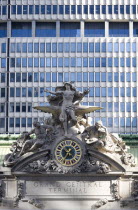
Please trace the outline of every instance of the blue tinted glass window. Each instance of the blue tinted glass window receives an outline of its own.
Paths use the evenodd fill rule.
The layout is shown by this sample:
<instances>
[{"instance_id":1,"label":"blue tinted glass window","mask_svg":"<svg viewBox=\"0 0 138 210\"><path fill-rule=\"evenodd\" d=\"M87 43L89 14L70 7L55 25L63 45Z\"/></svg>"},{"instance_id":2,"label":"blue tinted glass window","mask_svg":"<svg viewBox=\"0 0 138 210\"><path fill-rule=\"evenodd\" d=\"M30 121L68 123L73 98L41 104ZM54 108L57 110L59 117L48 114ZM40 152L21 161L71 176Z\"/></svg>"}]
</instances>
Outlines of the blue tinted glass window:
<instances>
[{"instance_id":1,"label":"blue tinted glass window","mask_svg":"<svg viewBox=\"0 0 138 210\"><path fill-rule=\"evenodd\" d=\"M53 5L53 14L57 14L57 5Z\"/></svg>"},{"instance_id":2,"label":"blue tinted glass window","mask_svg":"<svg viewBox=\"0 0 138 210\"><path fill-rule=\"evenodd\" d=\"M11 46L10 50L11 48L10 52L11 50L11 53L14 53L15 51L15 45L16 47L15 43L11 43L10 47Z\"/></svg>"},{"instance_id":3,"label":"blue tinted glass window","mask_svg":"<svg viewBox=\"0 0 138 210\"><path fill-rule=\"evenodd\" d=\"M95 46L95 52L100 52L100 43L99 42L97 43L96 41Z\"/></svg>"},{"instance_id":4,"label":"blue tinted glass window","mask_svg":"<svg viewBox=\"0 0 138 210\"><path fill-rule=\"evenodd\" d=\"M41 14L45 14L45 5L41 5Z\"/></svg>"},{"instance_id":5,"label":"blue tinted glass window","mask_svg":"<svg viewBox=\"0 0 138 210\"><path fill-rule=\"evenodd\" d=\"M5 83L5 73L1 73L1 83Z\"/></svg>"},{"instance_id":6,"label":"blue tinted glass window","mask_svg":"<svg viewBox=\"0 0 138 210\"><path fill-rule=\"evenodd\" d=\"M131 62L130 57L128 58L126 58L126 67L130 67L131 66Z\"/></svg>"},{"instance_id":7,"label":"blue tinted glass window","mask_svg":"<svg viewBox=\"0 0 138 210\"><path fill-rule=\"evenodd\" d=\"M138 22L134 22L133 25L133 35L134 37L138 37Z\"/></svg>"},{"instance_id":8,"label":"blue tinted glass window","mask_svg":"<svg viewBox=\"0 0 138 210\"><path fill-rule=\"evenodd\" d=\"M82 43L80 42L78 43L77 44L77 52L82 52Z\"/></svg>"},{"instance_id":9,"label":"blue tinted glass window","mask_svg":"<svg viewBox=\"0 0 138 210\"><path fill-rule=\"evenodd\" d=\"M132 60L132 67L136 67L136 57L133 57Z\"/></svg>"},{"instance_id":10,"label":"blue tinted glass window","mask_svg":"<svg viewBox=\"0 0 138 210\"><path fill-rule=\"evenodd\" d=\"M70 52L70 43L64 43L64 52Z\"/></svg>"},{"instance_id":11,"label":"blue tinted glass window","mask_svg":"<svg viewBox=\"0 0 138 210\"><path fill-rule=\"evenodd\" d=\"M130 72L127 72L126 75L126 82L130 82L131 80L131 76Z\"/></svg>"},{"instance_id":12,"label":"blue tinted glass window","mask_svg":"<svg viewBox=\"0 0 138 210\"><path fill-rule=\"evenodd\" d=\"M82 58L77 58L77 67L82 67Z\"/></svg>"},{"instance_id":13,"label":"blue tinted glass window","mask_svg":"<svg viewBox=\"0 0 138 210\"><path fill-rule=\"evenodd\" d=\"M113 110L113 103L112 102L108 102L108 112L112 112Z\"/></svg>"},{"instance_id":14,"label":"blue tinted glass window","mask_svg":"<svg viewBox=\"0 0 138 210\"><path fill-rule=\"evenodd\" d=\"M114 5L114 14L118 14L118 5Z\"/></svg>"},{"instance_id":15,"label":"blue tinted glass window","mask_svg":"<svg viewBox=\"0 0 138 210\"><path fill-rule=\"evenodd\" d=\"M106 74L107 73L103 72L101 74L101 82L106 82Z\"/></svg>"},{"instance_id":16,"label":"blue tinted glass window","mask_svg":"<svg viewBox=\"0 0 138 210\"><path fill-rule=\"evenodd\" d=\"M122 41L120 44L120 52L124 52L125 50L125 45Z\"/></svg>"},{"instance_id":17,"label":"blue tinted glass window","mask_svg":"<svg viewBox=\"0 0 138 210\"><path fill-rule=\"evenodd\" d=\"M22 14L22 5L17 5L17 14Z\"/></svg>"},{"instance_id":18,"label":"blue tinted glass window","mask_svg":"<svg viewBox=\"0 0 138 210\"><path fill-rule=\"evenodd\" d=\"M55 73L52 73L52 82L57 82L57 73L53 72Z\"/></svg>"},{"instance_id":19,"label":"blue tinted glass window","mask_svg":"<svg viewBox=\"0 0 138 210\"><path fill-rule=\"evenodd\" d=\"M33 74L32 73L28 73L28 82L32 82L33 80Z\"/></svg>"},{"instance_id":20,"label":"blue tinted glass window","mask_svg":"<svg viewBox=\"0 0 138 210\"><path fill-rule=\"evenodd\" d=\"M90 22L85 22L85 26L84 33L85 37L104 37L105 35L105 27L104 23L100 22L95 22L97 23L93 22L88 23Z\"/></svg>"},{"instance_id":21,"label":"blue tinted glass window","mask_svg":"<svg viewBox=\"0 0 138 210\"><path fill-rule=\"evenodd\" d=\"M33 67L33 58L28 58L28 67Z\"/></svg>"},{"instance_id":22,"label":"blue tinted glass window","mask_svg":"<svg viewBox=\"0 0 138 210\"><path fill-rule=\"evenodd\" d=\"M77 5L77 14L82 14L82 5Z\"/></svg>"},{"instance_id":23,"label":"blue tinted glass window","mask_svg":"<svg viewBox=\"0 0 138 210\"><path fill-rule=\"evenodd\" d=\"M51 5L47 5L47 14L51 14Z\"/></svg>"},{"instance_id":24,"label":"blue tinted glass window","mask_svg":"<svg viewBox=\"0 0 138 210\"><path fill-rule=\"evenodd\" d=\"M112 5L108 5L108 14L112 14Z\"/></svg>"},{"instance_id":25,"label":"blue tinted glass window","mask_svg":"<svg viewBox=\"0 0 138 210\"><path fill-rule=\"evenodd\" d=\"M136 52L136 42L133 42L132 45L132 52Z\"/></svg>"},{"instance_id":26,"label":"blue tinted glass window","mask_svg":"<svg viewBox=\"0 0 138 210\"><path fill-rule=\"evenodd\" d=\"M30 37L32 36L32 32L31 23L29 22L13 22L12 25L12 37Z\"/></svg>"},{"instance_id":27,"label":"blue tinted glass window","mask_svg":"<svg viewBox=\"0 0 138 210\"><path fill-rule=\"evenodd\" d=\"M16 122L15 125L16 127L20 127L20 118L16 118Z\"/></svg>"},{"instance_id":28,"label":"blue tinted glass window","mask_svg":"<svg viewBox=\"0 0 138 210\"><path fill-rule=\"evenodd\" d=\"M108 82L112 82L112 72L108 72Z\"/></svg>"},{"instance_id":29,"label":"blue tinted glass window","mask_svg":"<svg viewBox=\"0 0 138 210\"><path fill-rule=\"evenodd\" d=\"M119 103L118 102L114 102L114 110L115 112L119 112Z\"/></svg>"},{"instance_id":30,"label":"blue tinted glass window","mask_svg":"<svg viewBox=\"0 0 138 210\"><path fill-rule=\"evenodd\" d=\"M76 14L76 5L71 5L71 14Z\"/></svg>"},{"instance_id":31,"label":"blue tinted glass window","mask_svg":"<svg viewBox=\"0 0 138 210\"><path fill-rule=\"evenodd\" d=\"M69 73L65 72L67 73L64 73L64 81L67 82L69 81Z\"/></svg>"},{"instance_id":32,"label":"blue tinted glass window","mask_svg":"<svg viewBox=\"0 0 138 210\"><path fill-rule=\"evenodd\" d=\"M88 5L83 5L83 12L84 14L88 14Z\"/></svg>"},{"instance_id":33,"label":"blue tinted glass window","mask_svg":"<svg viewBox=\"0 0 138 210\"><path fill-rule=\"evenodd\" d=\"M132 75L132 82L136 82L137 80L137 76L136 72L133 72Z\"/></svg>"},{"instance_id":34,"label":"blue tinted glass window","mask_svg":"<svg viewBox=\"0 0 138 210\"><path fill-rule=\"evenodd\" d=\"M28 43L28 52L33 52L33 43Z\"/></svg>"},{"instance_id":35,"label":"blue tinted glass window","mask_svg":"<svg viewBox=\"0 0 138 210\"><path fill-rule=\"evenodd\" d=\"M14 118L10 118L10 127L12 127L13 129L14 125Z\"/></svg>"},{"instance_id":36,"label":"blue tinted glass window","mask_svg":"<svg viewBox=\"0 0 138 210\"><path fill-rule=\"evenodd\" d=\"M45 67L45 58L40 58L40 67Z\"/></svg>"},{"instance_id":37,"label":"blue tinted glass window","mask_svg":"<svg viewBox=\"0 0 138 210\"><path fill-rule=\"evenodd\" d=\"M39 43L34 43L34 52L39 52Z\"/></svg>"},{"instance_id":38,"label":"blue tinted glass window","mask_svg":"<svg viewBox=\"0 0 138 210\"><path fill-rule=\"evenodd\" d=\"M34 67L39 67L39 58L34 58Z\"/></svg>"},{"instance_id":39,"label":"blue tinted glass window","mask_svg":"<svg viewBox=\"0 0 138 210\"><path fill-rule=\"evenodd\" d=\"M89 67L94 67L94 58L89 58Z\"/></svg>"},{"instance_id":40,"label":"blue tinted glass window","mask_svg":"<svg viewBox=\"0 0 138 210\"><path fill-rule=\"evenodd\" d=\"M136 87L133 87L132 90L132 95L133 97L137 97L137 91Z\"/></svg>"},{"instance_id":41,"label":"blue tinted glass window","mask_svg":"<svg viewBox=\"0 0 138 210\"><path fill-rule=\"evenodd\" d=\"M71 49L70 48L71 52L76 52L76 43L74 41L73 43L71 43L70 47Z\"/></svg>"},{"instance_id":42,"label":"blue tinted glass window","mask_svg":"<svg viewBox=\"0 0 138 210\"><path fill-rule=\"evenodd\" d=\"M114 127L119 127L119 119L120 118L116 117L114 119Z\"/></svg>"},{"instance_id":43,"label":"blue tinted glass window","mask_svg":"<svg viewBox=\"0 0 138 210\"><path fill-rule=\"evenodd\" d=\"M126 14L130 14L130 5L126 5Z\"/></svg>"},{"instance_id":44,"label":"blue tinted glass window","mask_svg":"<svg viewBox=\"0 0 138 210\"><path fill-rule=\"evenodd\" d=\"M27 127L32 127L32 118L28 118L27 121Z\"/></svg>"},{"instance_id":45,"label":"blue tinted glass window","mask_svg":"<svg viewBox=\"0 0 138 210\"><path fill-rule=\"evenodd\" d=\"M64 14L64 9L63 5L59 5L59 14Z\"/></svg>"},{"instance_id":46,"label":"blue tinted glass window","mask_svg":"<svg viewBox=\"0 0 138 210\"><path fill-rule=\"evenodd\" d=\"M65 67L69 67L69 58L64 58L64 65Z\"/></svg>"},{"instance_id":47,"label":"blue tinted glass window","mask_svg":"<svg viewBox=\"0 0 138 210\"><path fill-rule=\"evenodd\" d=\"M83 43L83 52L88 52L88 43Z\"/></svg>"},{"instance_id":48,"label":"blue tinted glass window","mask_svg":"<svg viewBox=\"0 0 138 210\"><path fill-rule=\"evenodd\" d=\"M52 67L57 67L57 58L52 58Z\"/></svg>"},{"instance_id":49,"label":"blue tinted glass window","mask_svg":"<svg viewBox=\"0 0 138 210\"><path fill-rule=\"evenodd\" d=\"M112 127L113 125L113 118L108 118L108 127Z\"/></svg>"},{"instance_id":50,"label":"blue tinted glass window","mask_svg":"<svg viewBox=\"0 0 138 210\"><path fill-rule=\"evenodd\" d=\"M49 23L51 22L37 22L36 25L36 37L56 37L56 24L55 22Z\"/></svg>"},{"instance_id":51,"label":"blue tinted glass window","mask_svg":"<svg viewBox=\"0 0 138 210\"><path fill-rule=\"evenodd\" d=\"M100 67L100 58L95 58L95 67Z\"/></svg>"},{"instance_id":52,"label":"blue tinted glass window","mask_svg":"<svg viewBox=\"0 0 138 210\"><path fill-rule=\"evenodd\" d=\"M46 43L46 52L51 52L51 43Z\"/></svg>"},{"instance_id":53,"label":"blue tinted glass window","mask_svg":"<svg viewBox=\"0 0 138 210\"><path fill-rule=\"evenodd\" d=\"M130 52L130 42L127 42L126 45L126 52Z\"/></svg>"},{"instance_id":54,"label":"blue tinted glass window","mask_svg":"<svg viewBox=\"0 0 138 210\"><path fill-rule=\"evenodd\" d=\"M57 52L57 43L52 43L52 52Z\"/></svg>"},{"instance_id":55,"label":"blue tinted glass window","mask_svg":"<svg viewBox=\"0 0 138 210\"><path fill-rule=\"evenodd\" d=\"M16 5L12 5L11 8L11 14L16 14Z\"/></svg>"},{"instance_id":56,"label":"blue tinted glass window","mask_svg":"<svg viewBox=\"0 0 138 210\"><path fill-rule=\"evenodd\" d=\"M10 82L15 82L15 73L10 73Z\"/></svg>"},{"instance_id":57,"label":"blue tinted glass window","mask_svg":"<svg viewBox=\"0 0 138 210\"><path fill-rule=\"evenodd\" d=\"M131 127L131 119L132 118L128 117L126 119L126 127Z\"/></svg>"},{"instance_id":58,"label":"blue tinted glass window","mask_svg":"<svg viewBox=\"0 0 138 210\"><path fill-rule=\"evenodd\" d=\"M45 43L40 43L40 52L43 53L45 52Z\"/></svg>"},{"instance_id":59,"label":"blue tinted glass window","mask_svg":"<svg viewBox=\"0 0 138 210\"><path fill-rule=\"evenodd\" d=\"M136 14L136 5L132 5L132 14Z\"/></svg>"},{"instance_id":60,"label":"blue tinted glass window","mask_svg":"<svg viewBox=\"0 0 138 210\"><path fill-rule=\"evenodd\" d=\"M89 88L90 91L89 94L90 97L94 97L94 88Z\"/></svg>"},{"instance_id":61,"label":"blue tinted glass window","mask_svg":"<svg viewBox=\"0 0 138 210\"><path fill-rule=\"evenodd\" d=\"M125 88L124 87L120 87L120 97L125 97Z\"/></svg>"},{"instance_id":62,"label":"blue tinted glass window","mask_svg":"<svg viewBox=\"0 0 138 210\"><path fill-rule=\"evenodd\" d=\"M90 82L94 82L94 74L95 73L91 72L89 74L89 80Z\"/></svg>"},{"instance_id":63,"label":"blue tinted glass window","mask_svg":"<svg viewBox=\"0 0 138 210\"><path fill-rule=\"evenodd\" d=\"M114 82L119 82L119 74L120 73L116 72L114 74Z\"/></svg>"},{"instance_id":64,"label":"blue tinted glass window","mask_svg":"<svg viewBox=\"0 0 138 210\"><path fill-rule=\"evenodd\" d=\"M35 14L39 14L39 5L35 5Z\"/></svg>"},{"instance_id":65,"label":"blue tinted glass window","mask_svg":"<svg viewBox=\"0 0 138 210\"><path fill-rule=\"evenodd\" d=\"M1 58L1 68L6 68L6 58Z\"/></svg>"},{"instance_id":66,"label":"blue tinted glass window","mask_svg":"<svg viewBox=\"0 0 138 210\"><path fill-rule=\"evenodd\" d=\"M131 112L131 102L126 102L126 112Z\"/></svg>"},{"instance_id":67,"label":"blue tinted glass window","mask_svg":"<svg viewBox=\"0 0 138 210\"><path fill-rule=\"evenodd\" d=\"M109 42L108 45L108 52L112 52L113 50L113 43Z\"/></svg>"},{"instance_id":68,"label":"blue tinted glass window","mask_svg":"<svg viewBox=\"0 0 138 210\"><path fill-rule=\"evenodd\" d=\"M103 87L101 89L101 95L102 97L106 97L106 89L107 88Z\"/></svg>"},{"instance_id":69,"label":"blue tinted glass window","mask_svg":"<svg viewBox=\"0 0 138 210\"><path fill-rule=\"evenodd\" d=\"M102 102L101 105L101 107L104 108L100 111L105 112L106 112L106 102Z\"/></svg>"},{"instance_id":70,"label":"blue tinted glass window","mask_svg":"<svg viewBox=\"0 0 138 210\"><path fill-rule=\"evenodd\" d=\"M100 88L99 87L95 87L95 97L100 97Z\"/></svg>"},{"instance_id":71,"label":"blue tinted glass window","mask_svg":"<svg viewBox=\"0 0 138 210\"><path fill-rule=\"evenodd\" d=\"M70 14L70 5L65 5L65 14Z\"/></svg>"},{"instance_id":72,"label":"blue tinted glass window","mask_svg":"<svg viewBox=\"0 0 138 210\"><path fill-rule=\"evenodd\" d=\"M100 82L100 74L101 73L97 72L95 74L95 82Z\"/></svg>"},{"instance_id":73,"label":"blue tinted glass window","mask_svg":"<svg viewBox=\"0 0 138 210\"><path fill-rule=\"evenodd\" d=\"M113 88L112 87L108 87L108 97L112 97L113 95Z\"/></svg>"},{"instance_id":74,"label":"blue tinted glass window","mask_svg":"<svg viewBox=\"0 0 138 210\"><path fill-rule=\"evenodd\" d=\"M125 118L121 117L120 120L120 125L121 127L125 127Z\"/></svg>"},{"instance_id":75,"label":"blue tinted glass window","mask_svg":"<svg viewBox=\"0 0 138 210\"><path fill-rule=\"evenodd\" d=\"M34 5L29 5L29 14L33 14Z\"/></svg>"},{"instance_id":76,"label":"blue tinted glass window","mask_svg":"<svg viewBox=\"0 0 138 210\"><path fill-rule=\"evenodd\" d=\"M83 82L88 82L88 73L87 72L83 72Z\"/></svg>"},{"instance_id":77,"label":"blue tinted glass window","mask_svg":"<svg viewBox=\"0 0 138 210\"><path fill-rule=\"evenodd\" d=\"M10 62L10 66L13 67L15 67L15 58L11 58Z\"/></svg>"},{"instance_id":78,"label":"blue tinted glass window","mask_svg":"<svg viewBox=\"0 0 138 210\"><path fill-rule=\"evenodd\" d=\"M118 87L114 87L114 97L119 97L119 88Z\"/></svg>"},{"instance_id":79,"label":"blue tinted glass window","mask_svg":"<svg viewBox=\"0 0 138 210\"><path fill-rule=\"evenodd\" d=\"M58 73L58 82L63 82L63 73Z\"/></svg>"},{"instance_id":80,"label":"blue tinted glass window","mask_svg":"<svg viewBox=\"0 0 138 210\"><path fill-rule=\"evenodd\" d=\"M118 67L119 65L119 59L118 58L114 58L114 67Z\"/></svg>"},{"instance_id":81,"label":"blue tinted glass window","mask_svg":"<svg viewBox=\"0 0 138 210\"><path fill-rule=\"evenodd\" d=\"M46 67L51 67L51 58L46 58Z\"/></svg>"},{"instance_id":82,"label":"blue tinted glass window","mask_svg":"<svg viewBox=\"0 0 138 210\"><path fill-rule=\"evenodd\" d=\"M116 42L114 44L114 52L119 52L119 44L120 43Z\"/></svg>"},{"instance_id":83,"label":"blue tinted glass window","mask_svg":"<svg viewBox=\"0 0 138 210\"><path fill-rule=\"evenodd\" d=\"M80 23L70 22L61 22L60 25L60 37L80 37Z\"/></svg>"},{"instance_id":84,"label":"blue tinted glass window","mask_svg":"<svg viewBox=\"0 0 138 210\"><path fill-rule=\"evenodd\" d=\"M120 14L124 14L124 5L120 5Z\"/></svg>"},{"instance_id":85,"label":"blue tinted glass window","mask_svg":"<svg viewBox=\"0 0 138 210\"><path fill-rule=\"evenodd\" d=\"M106 14L106 5L102 5L102 14Z\"/></svg>"},{"instance_id":86,"label":"blue tinted glass window","mask_svg":"<svg viewBox=\"0 0 138 210\"><path fill-rule=\"evenodd\" d=\"M58 67L63 67L63 58L58 58Z\"/></svg>"},{"instance_id":87,"label":"blue tinted glass window","mask_svg":"<svg viewBox=\"0 0 138 210\"><path fill-rule=\"evenodd\" d=\"M102 44L101 50L102 48L102 52L106 52L106 43L104 41Z\"/></svg>"},{"instance_id":88,"label":"blue tinted glass window","mask_svg":"<svg viewBox=\"0 0 138 210\"><path fill-rule=\"evenodd\" d=\"M113 60L110 56L108 59L108 67L112 67L113 63Z\"/></svg>"},{"instance_id":89,"label":"blue tinted glass window","mask_svg":"<svg viewBox=\"0 0 138 210\"><path fill-rule=\"evenodd\" d=\"M22 73L22 82L27 82L27 73Z\"/></svg>"},{"instance_id":90,"label":"blue tinted glass window","mask_svg":"<svg viewBox=\"0 0 138 210\"><path fill-rule=\"evenodd\" d=\"M132 119L132 127L137 127L137 118L135 117L133 118Z\"/></svg>"},{"instance_id":91,"label":"blue tinted glass window","mask_svg":"<svg viewBox=\"0 0 138 210\"><path fill-rule=\"evenodd\" d=\"M101 58L101 67L106 67L106 58Z\"/></svg>"},{"instance_id":92,"label":"blue tinted glass window","mask_svg":"<svg viewBox=\"0 0 138 210\"><path fill-rule=\"evenodd\" d=\"M70 81L75 82L76 80L76 75L73 71L70 75Z\"/></svg>"},{"instance_id":93,"label":"blue tinted glass window","mask_svg":"<svg viewBox=\"0 0 138 210\"><path fill-rule=\"evenodd\" d=\"M100 14L100 5L95 5L95 12L96 14Z\"/></svg>"},{"instance_id":94,"label":"blue tinted glass window","mask_svg":"<svg viewBox=\"0 0 138 210\"><path fill-rule=\"evenodd\" d=\"M94 14L94 5L90 5L90 14Z\"/></svg>"},{"instance_id":95,"label":"blue tinted glass window","mask_svg":"<svg viewBox=\"0 0 138 210\"><path fill-rule=\"evenodd\" d=\"M0 23L0 38L5 37L7 37L7 23Z\"/></svg>"},{"instance_id":96,"label":"blue tinted glass window","mask_svg":"<svg viewBox=\"0 0 138 210\"><path fill-rule=\"evenodd\" d=\"M23 5L23 14L28 14L28 5Z\"/></svg>"},{"instance_id":97,"label":"blue tinted glass window","mask_svg":"<svg viewBox=\"0 0 138 210\"><path fill-rule=\"evenodd\" d=\"M20 88L16 88L16 97L20 97L21 95L20 96L21 92L21 89Z\"/></svg>"},{"instance_id":98,"label":"blue tinted glass window","mask_svg":"<svg viewBox=\"0 0 138 210\"><path fill-rule=\"evenodd\" d=\"M22 58L22 67L27 67L27 58Z\"/></svg>"},{"instance_id":99,"label":"blue tinted glass window","mask_svg":"<svg viewBox=\"0 0 138 210\"><path fill-rule=\"evenodd\" d=\"M16 52L21 52L21 43L17 43L16 46Z\"/></svg>"},{"instance_id":100,"label":"blue tinted glass window","mask_svg":"<svg viewBox=\"0 0 138 210\"><path fill-rule=\"evenodd\" d=\"M83 67L88 67L88 58L83 58Z\"/></svg>"},{"instance_id":101,"label":"blue tinted glass window","mask_svg":"<svg viewBox=\"0 0 138 210\"><path fill-rule=\"evenodd\" d=\"M89 43L89 52L94 52L94 43L92 42L93 43Z\"/></svg>"},{"instance_id":102,"label":"blue tinted glass window","mask_svg":"<svg viewBox=\"0 0 138 210\"><path fill-rule=\"evenodd\" d=\"M124 57L122 58L120 58L120 67L124 67L125 65L125 61Z\"/></svg>"},{"instance_id":103,"label":"blue tinted glass window","mask_svg":"<svg viewBox=\"0 0 138 210\"><path fill-rule=\"evenodd\" d=\"M134 102L132 104L132 110L133 112L137 112L137 104L138 103Z\"/></svg>"},{"instance_id":104,"label":"blue tinted glass window","mask_svg":"<svg viewBox=\"0 0 138 210\"><path fill-rule=\"evenodd\" d=\"M121 112L125 112L125 103L124 102L120 102L120 110Z\"/></svg>"},{"instance_id":105,"label":"blue tinted glass window","mask_svg":"<svg viewBox=\"0 0 138 210\"><path fill-rule=\"evenodd\" d=\"M45 80L45 76L43 72L41 73L40 74L40 82L44 82Z\"/></svg>"},{"instance_id":106,"label":"blue tinted glass window","mask_svg":"<svg viewBox=\"0 0 138 210\"><path fill-rule=\"evenodd\" d=\"M109 25L109 36L112 37L128 37L129 35L129 23L121 22L110 22Z\"/></svg>"},{"instance_id":107,"label":"blue tinted glass window","mask_svg":"<svg viewBox=\"0 0 138 210\"><path fill-rule=\"evenodd\" d=\"M14 97L15 91L14 93L14 88L10 88L10 97Z\"/></svg>"},{"instance_id":108,"label":"blue tinted glass window","mask_svg":"<svg viewBox=\"0 0 138 210\"><path fill-rule=\"evenodd\" d=\"M51 82L51 73L47 72L46 75L46 82Z\"/></svg>"},{"instance_id":109,"label":"blue tinted glass window","mask_svg":"<svg viewBox=\"0 0 138 210\"><path fill-rule=\"evenodd\" d=\"M58 52L63 52L63 43L58 43Z\"/></svg>"},{"instance_id":110,"label":"blue tinted glass window","mask_svg":"<svg viewBox=\"0 0 138 210\"><path fill-rule=\"evenodd\" d=\"M28 97L32 97L33 91L33 90L30 86L28 89Z\"/></svg>"},{"instance_id":111,"label":"blue tinted glass window","mask_svg":"<svg viewBox=\"0 0 138 210\"><path fill-rule=\"evenodd\" d=\"M20 73L16 73L16 82L21 82L21 74Z\"/></svg>"},{"instance_id":112,"label":"blue tinted glass window","mask_svg":"<svg viewBox=\"0 0 138 210\"><path fill-rule=\"evenodd\" d=\"M77 72L77 82L82 82L82 73L81 72Z\"/></svg>"},{"instance_id":113,"label":"blue tinted glass window","mask_svg":"<svg viewBox=\"0 0 138 210\"><path fill-rule=\"evenodd\" d=\"M21 58L16 58L16 67L21 67Z\"/></svg>"},{"instance_id":114,"label":"blue tinted glass window","mask_svg":"<svg viewBox=\"0 0 138 210\"><path fill-rule=\"evenodd\" d=\"M76 65L76 58L71 58L71 67L75 67Z\"/></svg>"},{"instance_id":115,"label":"blue tinted glass window","mask_svg":"<svg viewBox=\"0 0 138 210\"><path fill-rule=\"evenodd\" d=\"M23 43L22 46L22 52L25 53L27 52L27 43Z\"/></svg>"}]
</instances>

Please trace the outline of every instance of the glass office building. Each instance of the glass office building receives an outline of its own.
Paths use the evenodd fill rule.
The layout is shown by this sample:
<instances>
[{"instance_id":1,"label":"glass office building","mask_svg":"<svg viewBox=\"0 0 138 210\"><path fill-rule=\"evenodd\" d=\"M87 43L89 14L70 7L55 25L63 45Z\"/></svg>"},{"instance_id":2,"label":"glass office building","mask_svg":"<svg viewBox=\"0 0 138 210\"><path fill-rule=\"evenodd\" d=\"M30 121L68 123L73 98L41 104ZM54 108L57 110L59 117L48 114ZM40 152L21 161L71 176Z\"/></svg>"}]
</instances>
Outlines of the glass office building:
<instances>
[{"instance_id":1,"label":"glass office building","mask_svg":"<svg viewBox=\"0 0 138 210\"><path fill-rule=\"evenodd\" d=\"M45 88L54 90L57 85L61 85L65 81L74 81L76 87L80 92L89 87L90 92L88 96L84 98L83 104L92 106L94 105L103 107L102 110L91 114L92 118L92 124L98 120L102 120L103 124L108 127L109 131L121 133L137 133L138 127L137 116L138 118L138 109L137 105L138 97L138 71L138 57L137 53L138 49L138 1L134 0L51 0L0 0L0 133L19 133L26 130L30 130L32 126L32 122L37 119L41 122L43 122L45 115L33 109L34 106L41 105L47 105Z\"/></svg>"}]
</instances>

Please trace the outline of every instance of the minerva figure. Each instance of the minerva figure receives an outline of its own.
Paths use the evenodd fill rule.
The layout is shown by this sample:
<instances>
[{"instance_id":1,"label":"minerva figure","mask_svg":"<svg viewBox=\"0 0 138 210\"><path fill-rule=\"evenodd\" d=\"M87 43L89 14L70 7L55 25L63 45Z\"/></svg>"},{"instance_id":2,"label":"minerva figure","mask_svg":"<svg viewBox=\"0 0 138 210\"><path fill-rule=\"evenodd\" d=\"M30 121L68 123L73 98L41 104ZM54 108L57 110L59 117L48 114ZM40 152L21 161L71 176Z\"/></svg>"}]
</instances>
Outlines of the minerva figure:
<instances>
[{"instance_id":1,"label":"minerva figure","mask_svg":"<svg viewBox=\"0 0 138 210\"><path fill-rule=\"evenodd\" d=\"M74 124L74 126L77 122L77 119L75 115L75 106L78 105L79 105L79 103L86 94L90 91L86 90L82 93L78 92L72 85L73 84L65 82L63 87L58 88L59 90L55 92L47 90L45 91L47 92L57 96L62 100L61 108L61 112L59 118L59 120L63 123L63 127L65 132L65 135L67 135L68 125L68 121L70 117Z\"/></svg>"}]
</instances>

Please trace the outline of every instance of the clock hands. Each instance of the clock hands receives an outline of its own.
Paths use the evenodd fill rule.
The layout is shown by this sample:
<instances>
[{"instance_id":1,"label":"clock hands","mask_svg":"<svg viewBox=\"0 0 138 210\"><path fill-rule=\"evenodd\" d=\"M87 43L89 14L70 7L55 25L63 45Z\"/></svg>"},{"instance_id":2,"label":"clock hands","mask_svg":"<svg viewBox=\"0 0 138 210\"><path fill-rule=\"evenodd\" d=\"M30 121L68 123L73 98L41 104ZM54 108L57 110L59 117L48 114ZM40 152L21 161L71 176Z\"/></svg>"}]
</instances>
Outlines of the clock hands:
<instances>
[{"instance_id":1,"label":"clock hands","mask_svg":"<svg viewBox=\"0 0 138 210\"><path fill-rule=\"evenodd\" d=\"M72 156L72 154L70 153L72 149L70 148L67 150L65 147L64 149L66 152L66 154L63 159L63 162L65 162L65 160L68 156Z\"/></svg>"}]
</instances>

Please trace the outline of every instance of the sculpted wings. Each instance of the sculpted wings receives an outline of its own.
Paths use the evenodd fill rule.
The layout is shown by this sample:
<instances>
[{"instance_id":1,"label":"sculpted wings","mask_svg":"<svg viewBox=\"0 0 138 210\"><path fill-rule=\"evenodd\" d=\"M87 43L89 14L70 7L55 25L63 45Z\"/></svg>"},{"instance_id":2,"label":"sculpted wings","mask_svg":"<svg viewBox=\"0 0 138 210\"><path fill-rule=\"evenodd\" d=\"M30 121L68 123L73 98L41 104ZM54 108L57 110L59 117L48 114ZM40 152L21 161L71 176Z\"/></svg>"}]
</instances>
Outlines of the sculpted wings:
<instances>
[{"instance_id":1,"label":"sculpted wings","mask_svg":"<svg viewBox=\"0 0 138 210\"><path fill-rule=\"evenodd\" d=\"M102 109L101 107L93 106L77 106L73 107L75 108L75 115L78 116L90 113L95 111L98 110ZM61 109L61 107L59 106L36 106L38 107L34 107L34 109L39 110L46 113L50 113L54 115L55 116L60 115Z\"/></svg>"}]
</instances>

